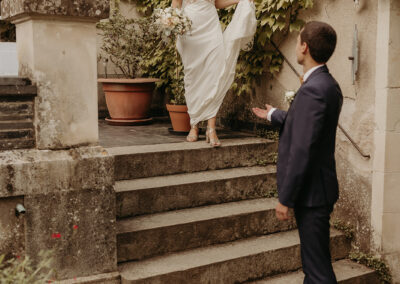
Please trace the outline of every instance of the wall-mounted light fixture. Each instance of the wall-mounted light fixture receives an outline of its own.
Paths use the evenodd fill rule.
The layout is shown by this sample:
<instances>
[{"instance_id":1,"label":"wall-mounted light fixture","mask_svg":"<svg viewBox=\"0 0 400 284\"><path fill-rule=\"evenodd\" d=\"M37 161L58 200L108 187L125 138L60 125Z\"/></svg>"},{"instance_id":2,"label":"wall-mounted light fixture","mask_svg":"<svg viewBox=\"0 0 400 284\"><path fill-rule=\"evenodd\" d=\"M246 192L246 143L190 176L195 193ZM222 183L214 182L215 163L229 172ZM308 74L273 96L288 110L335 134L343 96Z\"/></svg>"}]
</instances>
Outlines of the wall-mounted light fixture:
<instances>
[{"instance_id":1,"label":"wall-mounted light fixture","mask_svg":"<svg viewBox=\"0 0 400 284\"><path fill-rule=\"evenodd\" d=\"M360 0L354 0L355 6L358 7L359 5Z\"/></svg>"}]
</instances>

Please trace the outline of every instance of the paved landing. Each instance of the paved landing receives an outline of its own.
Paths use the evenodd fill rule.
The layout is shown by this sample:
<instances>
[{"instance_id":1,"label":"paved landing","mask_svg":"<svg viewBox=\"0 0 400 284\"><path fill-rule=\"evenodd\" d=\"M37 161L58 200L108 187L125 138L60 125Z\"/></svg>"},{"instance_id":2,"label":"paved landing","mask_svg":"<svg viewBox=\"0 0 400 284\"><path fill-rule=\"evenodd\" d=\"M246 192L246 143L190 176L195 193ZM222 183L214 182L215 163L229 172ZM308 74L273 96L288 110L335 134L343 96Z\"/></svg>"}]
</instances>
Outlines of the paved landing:
<instances>
[{"instance_id":1,"label":"paved landing","mask_svg":"<svg viewBox=\"0 0 400 284\"><path fill-rule=\"evenodd\" d=\"M168 130L171 126L168 121L162 119L160 120L156 120L153 124L140 126L113 126L109 125L103 120L99 120L99 141L100 145L106 148L141 145L149 145L173 143L180 143L185 141L186 136L171 134ZM218 132L219 137L222 141L226 139L251 137L255 135L249 133L232 131L224 129L220 129ZM205 141L205 128L203 127L199 142Z\"/></svg>"}]
</instances>

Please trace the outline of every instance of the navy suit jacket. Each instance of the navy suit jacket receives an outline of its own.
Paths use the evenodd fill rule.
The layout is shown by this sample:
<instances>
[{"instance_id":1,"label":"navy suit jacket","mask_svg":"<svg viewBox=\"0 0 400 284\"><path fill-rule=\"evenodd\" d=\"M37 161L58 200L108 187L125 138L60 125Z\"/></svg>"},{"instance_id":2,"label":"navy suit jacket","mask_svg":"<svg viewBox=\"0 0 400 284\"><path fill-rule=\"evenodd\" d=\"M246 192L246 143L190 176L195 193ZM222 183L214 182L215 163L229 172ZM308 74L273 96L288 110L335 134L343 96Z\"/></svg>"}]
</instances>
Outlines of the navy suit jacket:
<instances>
[{"instance_id":1,"label":"navy suit jacket","mask_svg":"<svg viewBox=\"0 0 400 284\"><path fill-rule=\"evenodd\" d=\"M278 194L280 203L291 208L298 206L314 207L332 205L337 201L339 194L335 160L335 147L336 131L343 100L342 94L338 84L329 72L328 68L324 65L313 72L299 90L288 111L277 110L273 112L271 119L272 124L280 127L280 138L278 151L277 174Z\"/></svg>"}]
</instances>

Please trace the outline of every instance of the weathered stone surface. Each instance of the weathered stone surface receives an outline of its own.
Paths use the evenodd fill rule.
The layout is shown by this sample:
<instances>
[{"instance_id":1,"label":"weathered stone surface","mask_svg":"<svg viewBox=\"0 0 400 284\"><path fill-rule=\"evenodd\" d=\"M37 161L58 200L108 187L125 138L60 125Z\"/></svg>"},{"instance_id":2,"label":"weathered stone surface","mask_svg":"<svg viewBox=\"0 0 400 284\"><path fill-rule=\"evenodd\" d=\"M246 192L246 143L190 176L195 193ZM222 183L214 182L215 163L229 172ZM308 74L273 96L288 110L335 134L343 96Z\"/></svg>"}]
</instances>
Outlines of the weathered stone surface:
<instances>
[{"instance_id":1,"label":"weathered stone surface","mask_svg":"<svg viewBox=\"0 0 400 284\"><path fill-rule=\"evenodd\" d=\"M76 278L59 281L56 281L55 284L119 284L121 283L120 278L119 272L112 272L110 273L106 273L100 274L84 277L76 277Z\"/></svg>"},{"instance_id":2,"label":"weathered stone surface","mask_svg":"<svg viewBox=\"0 0 400 284\"><path fill-rule=\"evenodd\" d=\"M339 284L377 284L381 283L377 277L377 273L373 270L349 260L341 260L333 263L333 267ZM300 271L278 276L257 281L251 282L248 284L294 284L303 283L304 275L302 271Z\"/></svg>"},{"instance_id":3,"label":"weathered stone surface","mask_svg":"<svg viewBox=\"0 0 400 284\"><path fill-rule=\"evenodd\" d=\"M35 145L35 141L32 137L31 139L1 139L0 142L0 150L9 150L22 149L26 149L33 148Z\"/></svg>"},{"instance_id":4,"label":"weathered stone surface","mask_svg":"<svg viewBox=\"0 0 400 284\"><path fill-rule=\"evenodd\" d=\"M3 120L7 120L1 118L5 118L8 116L29 116L33 118L34 110L34 105L33 100L26 100L22 101L18 101L14 102L6 101L0 101L0 119Z\"/></svg>"},{"instance_id":5,"label":"weathered stone surface","mask_svg":"<svg viewBox=\"0 0 400 284\"><path fill-rule=\"evenodd\" d=\"M33 138L34 131L32 130L34 129L22 129L20 130L0 130L0 139L6 139L29 138Z\"/></svg>"},{"instance_id":6,"label":"weathered stone surface","mask_svg":"<svg viewBox=\"0 0 400 284\"><path fill-rule=\"evenodd\" d=\"M4 254L6 257L6 259L10 258L24 255L25 246L24 231L25 216L23 215L16 216L15 211L16 205L19 203L23 205L24 201L23 197L12 197L10 198L0 198L0 255Z\"/></svg>"},{"instance_id":7,"label":"weathered stone surface","mask_svg":"<svg viewBox=\"0 0 400 284\"><path fill-rule=\"evenodd\" d=\"M59 191L74 189L100 189L109 187L114 184L113 160L103 148L99 147L82 147L74 149L54 151L26 150L5 151L0 153L0 197L61 192Z\"/></svg>"},{"instance_id":8,"label":"weathered stone surface","mask_svg":"<svg viewBox=\"0 0 400 284\"><path fill-rule=\"evenodd\" d=\"M0 85L0 98L7 97L35 97L37 94L37 90L36 86L30 85L16 85L12 86L6 85Z\"/></svg>"},{"instance_id":9,"label":"weathered stone surface","mask_svg":"<svg viewBox=\"0 0 400 284\"><path fill-rule=\"evenodd\" d=\"M22 120L10 120L12 121L4 120L0 120L0 130L21 129L33 129L33 123L32 119L26 119Z\"/></svg>"},{"instance_id":10,"label":"weathered stone surface","mask_svg":"<svg viewBox=\"0 0 400 284\"><path fill-rule=\"evenodd\" d=\"M278 202L274 199L259 199L242 201L175 211L121 220L117 222L118 232L117 238L118 254L118 261L138 260L149 257L174 252L215 244L228 242L240 239L289 230L295 228L295 222L293 218L290 222L280 222L275 216L275 207Z\"/></svg>"},{"instance_id":11,"label":"weathered stone surface","mask_svg":"<svg viewBox=\"0 0 400 284\"><path fill-rule=\"evenodd\" d=\"M28 78L14 77L0 77L0 86L4 86L7 85L11 86L20 85L18 86L30 85L31 83L29 79Z\"/></svg>"},{"instance_id":12,"label":"weathered stone surface","mask_svg":"<svg viewBox=\"0 0 400 284\"><path fill-rule=\"evenodd\" d=\"M256 138L247 138L245 139L233 139L225 140L222 147L213 149L206 143L175 143L159 145L151 145L130 147L110 148L108 150L111 154L115 156L115 176L116 180L122 180L165 175L182 173L221 169L234 167L255 166L259 160L267 159L269 153L276 151L277 143L268 140Z\"/></svg>"},{"instance_id":13,"label":"weathered stone surface","mask_svg":"<svg viewBox=\"0 0 400 284\"><path fill-rule=\"evenodd\" d=\"M3 19L10 20L14 20L20 17L28 15L62 16L91 18L100 19L108 18L109 14L110 2L106 0L76 0L72 1L68 0L3 0L1 3L1 14Z\"/></svg>"},{"instance_id":14,"label":"weathered stone surface","mask_svg":"<svg viewBox=\"0 0 400 284\"><path fill-rule=\"evenodd\" d=\"M186 174L174 175L159 177L155 177L116 182L115 188L117 195L117 218L126 217L144 214L161 212L171 210L187 208L211 204L216 204L247 199L264 197L270 192L276 189L276 173L274 165L267 167L258 167L229 169Z\"/></svg>"},{"instance_id":15,"label":"weathered stone surface","mask_svg":"<svg viewBox=\"0 0 400 284\"><path fill-rule=\"evenodd\" d=\"M262 278L274 274L296 270L301 267L300 252L300 245L297 231L291 231L237 241L230 243L211 246L154 258L138 262L130 262L119 264L121 275L121 284L144 283L172 283L176 284L221 283L228 284L242 282L252 279ZM340 233L334 230L331 235L331 251L333 259L340 259L346 257L350 248L350 242Z\"/></svg>"},{"instance_id":16,"label":"weathered stone surface","mask_svg":"<svg viewBox=\"0 0 400 284\"><path fill-rule=\"evenodd\" d=\"M98 144L97 89L97 79L96 32L95 23L71 19L67 21L60 19L47 19L32 19L17 24L17 43L20 75L29 77L38 88L38 95L35 100L35 117L37 149L62 149L83 146L93 146Z\"/></svg>"},{"instance_id":17,"label":"weathered stone surface","mask_svg":"<svg viewBox=\"0 0 400 284\"><path fill-rule=\"evenodd\" d=\"M57 279L64 279L116 271L116 249L115 226L115 194L112 186L105 186L95 189L88 189L78 185L71 185L70 190L56 191L47 193L26 195L24 202L26 210L26 255L30 256L37 264L38 260L38 253L42 250L54 250L55 259L52 266L56 271Z\"/></svg>"}]
</instances>

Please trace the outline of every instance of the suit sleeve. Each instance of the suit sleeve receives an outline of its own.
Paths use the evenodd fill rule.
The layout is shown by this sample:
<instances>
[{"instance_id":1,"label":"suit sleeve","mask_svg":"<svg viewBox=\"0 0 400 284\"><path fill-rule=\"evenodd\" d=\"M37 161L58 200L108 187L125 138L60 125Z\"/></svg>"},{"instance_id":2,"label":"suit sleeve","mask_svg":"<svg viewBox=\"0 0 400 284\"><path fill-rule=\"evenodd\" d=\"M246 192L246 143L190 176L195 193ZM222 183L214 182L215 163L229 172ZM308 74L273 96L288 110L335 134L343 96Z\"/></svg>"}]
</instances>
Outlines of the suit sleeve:
<instances>
[{"instance_id":1,"label":"suit sleeve","mask_svg":"<svg viewBox=\"0 0 400 284\"><path fill-rule=\"evenodd\" d=\"M287 112L282 110L276 109L275 110L271 116L271 122L273 126L281 126L285 120L286 116L287 116Z\"/></svg>"},{"instance_id":2,"label":"suit sleeve","mask_svg":"<svg viewBox=\"0 0 400 284\"><path fill-rule=\"evenodd\" d=\"M312 160L315 155L315 143L320 139L323 128L327 105L322 96L317 94L313 89L308 88L304 88L298 95L295 109L293 113L293 117L291 131L291 135L292 139L290 147L287 165L286 175L280 188L279 193L279 200L281 204L293 208L301 188L304 183L306 173Z\"/></svg>"}]
</instances>

